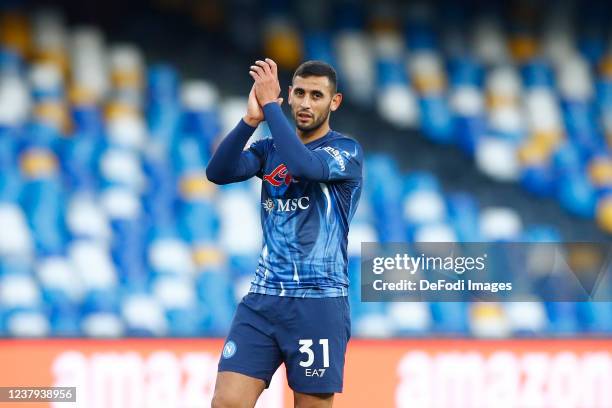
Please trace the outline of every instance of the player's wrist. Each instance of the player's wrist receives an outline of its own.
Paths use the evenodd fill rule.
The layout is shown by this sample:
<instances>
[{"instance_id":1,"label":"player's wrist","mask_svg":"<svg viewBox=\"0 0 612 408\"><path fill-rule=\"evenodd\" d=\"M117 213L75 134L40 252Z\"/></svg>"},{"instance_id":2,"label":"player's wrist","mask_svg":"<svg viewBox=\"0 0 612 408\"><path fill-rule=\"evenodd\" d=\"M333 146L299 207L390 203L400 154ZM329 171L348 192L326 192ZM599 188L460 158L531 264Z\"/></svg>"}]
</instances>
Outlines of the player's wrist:
<instances>
[{"instance_id":1,"label":"player's wrist","mask_svg":"<svg viewBox=\"0 0 612 408\"><path fill-rule=\"evenodd\" d=\"M252 117L248 115L246 115L241 119L248 125L255 128L256 127L258 126L261 121L260 119Z\"/></svg>"},{"instance_id":2,"label":"player's wrist","mask_svg":"<svg viewBox=\"0 0 612 408\"><path fill-rule=\"evenodd\" d=\"M275 104L273 105L278 105L278 98L274 98L276 99L271 99L267 101L262 101L261 105L262 107L263 108L267 106L268 105Z\"/></svg>"}]
</instances>

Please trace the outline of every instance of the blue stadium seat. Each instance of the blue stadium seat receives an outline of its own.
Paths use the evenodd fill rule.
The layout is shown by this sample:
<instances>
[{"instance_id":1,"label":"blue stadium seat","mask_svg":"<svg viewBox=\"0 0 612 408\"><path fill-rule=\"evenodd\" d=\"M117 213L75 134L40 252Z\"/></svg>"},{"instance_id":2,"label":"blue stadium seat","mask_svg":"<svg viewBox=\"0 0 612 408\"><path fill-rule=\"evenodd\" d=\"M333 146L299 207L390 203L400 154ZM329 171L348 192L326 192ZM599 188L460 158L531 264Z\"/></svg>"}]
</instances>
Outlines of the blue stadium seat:
<instances>
[{"instance_id":1,"label":"blue stadium seat","mask_svg":"<svg viewBox=\"0 0 612 408\"><path fill-rule=\"evenodd\" d=\"M196 279L196 286L199 297L204 304L208 307L210 314L210 321L207 325L207 331L213 335L225 335L228 331L235 308L236 304L231 278L226 271L210 269L205 269L200 271Z\"/></svg>"},{"instance_id":2,"label":"blue stadium seat","mask_svg":"<svg viewBox=\"0 0 612 408\"><path fill-rule=\"evenodd\" d=\"M363 198L370 201L374 213L376 217L375 226L378 232L378 236L381 242L385 242L402 241L405 237L405 231L402 220L400 202L401 187L398 167L388 156L372 156L366 161L365 168L366 176L373 187L369 191L369 196Z\"/></svg>"},{"instance_id":3,"label":"blue stadium seat","mask_svg":"<svg viewBox=\"0 0 612 408\"><path fill-rule=\"evenodd\" d=\"M577 311L578 319L580 322L581 330L590 333L598 335L609 335L612 331L612 303L608 301L595 301L593 302L581 302L577 304Z\"/></svg>"},{"instance_id":4,"label":"blue stadium seat","mask_svg":"<svg viewBox=\"0 0 612 408\"><path fill-rule=\"evenodd\" d=\"M309 32L304 35L304 52L305 60L319 60L324 61L334 66L336 66L335 58L331 44L332 44L332 38L329 33L318 31L320 32Z\"/></svg>"},{"instance_id":5,"label":"blue stadium seat","mask_svg":"<svg viewBox=\"0 0 612 408\"><path fill-rule=\"evenodd\" d=\"M536 59L528 62L521 67L521 73L524 85L528 88L537 87L544 87L549 88L554 86L554 75L549 65L543 60Z\"/></svg>"},{"instance_id":6,"label":"blue stadium seat","mask_svg":"<svg viewBox=\"0 0 612 408\"><path fill-rule=\"evenodd\" d=\"M452 126L453 123L451 113L445 97L442 95L437 95L433 96L425 97L420 100L421 119L421 123L423 134L432 141L439 143L450 143L454 142L454 134Z\"/></svg>"},{"instance_id":7,"label":"blue stadium seat","mask_svg":"<svg viewBox=\"0 0 612 408\"><path fill-rule=\"evenodd\" d=\"M451 87L460 87L464 86L475 87L481 87L483 82L483 68L479 62L473 58L467 55L464 55L451 59L448 64L449 82Z\"/></svg>"},{"instance_id":8,"label":"blue stadium seat","mask_svg":"<svg viewBox=\"0 0 612 408\"><path fill-rule=\"evenodd\" d=\"M441 335L453 336L454 335L464 335L469 332L468 323L468 304L461 302L432 302L430 304L433 323L432 332Z\"/></svg>"},{"instance_id":9,"label":"blue stadium seat","mask_svg":"<svg viewBox=\"0 0 612 408\"><path fill-rule=\"evenodd\" d=\"M457 237L460 242L480 242L479 219L479 207L474 197L466 193L452 193L447 195L446 201L448 210L449 220L457 234Z\"/></svg>"},{"instance_id":10,"label":"blue stadium seat","mask_svg":"<svg viewBox=\"0 0 612 408\"><path fill-rule=\"evenodd\" d=\"M567 174L560 179L560 183L557 192L561 206L571 213L586 218L591 218L595 215L596 193L594 188L584 173L577 172Z\"/></svg>"},{"instance_id":11,"label":"blue stadium seat","mask_svg":"<svg viewBox=\"0 0 612 408\"><path fill-rule=\"evenodd\" d=\"M550 334L561 337L566 336L570 336L574 333L578 332L579 328L577 309L577 303L567 302L547 302L545 304L549 321L550 321Z\"/></svg>"}]
</instances>

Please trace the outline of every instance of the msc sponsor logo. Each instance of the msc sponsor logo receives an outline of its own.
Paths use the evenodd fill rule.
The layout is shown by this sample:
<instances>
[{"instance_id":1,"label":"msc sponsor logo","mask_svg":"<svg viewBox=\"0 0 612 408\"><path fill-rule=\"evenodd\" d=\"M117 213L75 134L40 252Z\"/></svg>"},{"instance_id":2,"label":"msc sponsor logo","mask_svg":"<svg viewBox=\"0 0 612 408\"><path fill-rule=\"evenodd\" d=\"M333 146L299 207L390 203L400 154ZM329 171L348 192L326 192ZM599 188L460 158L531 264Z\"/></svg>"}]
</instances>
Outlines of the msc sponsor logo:
<instances>
[{"instance_id":1,"label":"msc sponsor logo","mask_svg":"<svg viewBox=\"0 0 612 408\"><path fill-rule=\"evenodd\" d=\"M273 200L269 198L265 200L262 204L263 208L269 213L275 210L278 212L287 212L299 210L304 210L309 208L310 200L309 196L303 196L303 197L287 199L279 199Z\"/></svg>"},{"instance_id":2,"label":"msc sponsor logo","mask_svg":"<svg viewBox=\"0 0 612 408\"><path fill-rule=\"evenodd\" d=\"M340 171L345 171L345 161L340 152L340 151L332 147L329 146L322 148L327 152L333 157L340 167ZM344 153L348 158L348 153L344 152L341 153Z\"/></svg>"},{"instance_id":3,"label":"msc sponsor logo","mask_svg":"<svg viewBox=\"0 0 612 408\"><path fill-rule=\"evenodd\" d=\"M280 186L280 185L284 184L288 186L292 181L292 176L288 172L287 168L284 164L280 164L269 174L263 175L263 180L264 180L276 187Z\"/></svg>"},{"instance_id":4,"label":"msc sponsor logo","mask_svg":"<svg viewBox=\"0 0 612 408\"><path fill-rule=\"evenodd\" d=\"M274 203L272 199L268 198L262 204L263 208L268 212L271 212L274 208L275 207Z\"/></svg>"}]
</instances>

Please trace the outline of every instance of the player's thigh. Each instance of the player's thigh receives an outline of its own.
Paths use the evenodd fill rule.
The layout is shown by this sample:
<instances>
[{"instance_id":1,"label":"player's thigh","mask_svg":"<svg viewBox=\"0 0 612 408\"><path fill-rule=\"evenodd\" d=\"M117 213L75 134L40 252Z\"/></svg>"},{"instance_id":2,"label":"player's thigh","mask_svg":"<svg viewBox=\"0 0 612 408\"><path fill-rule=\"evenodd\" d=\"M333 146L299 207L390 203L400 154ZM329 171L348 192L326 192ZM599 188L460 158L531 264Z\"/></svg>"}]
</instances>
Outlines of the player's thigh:
<instances>
[{"instance_id":1,"label":"player's thigh","mask_svg":"<svg viewBox=\"0 0 612 408\"><path fill-rule=\"evenodd\" d=\"M287 319L283 332L278 336L286 366L288 382L294 392L306 394L331 394L342 391L346 348L350 335L350 313L348 307L348 300L344 297L337 298L305 299L296 299L291 307L287 307Z\"/></svg>"},{"instance_id":2,"label":"player's thigh","mask_svg":"<svg viewBox=\"0 0 612 408\"><path fill-rule=\"evenodd\" d=\"M294 408L325 408L332 407L333 403L334 395L333 393L319 394L309 394L294 392Z\"/></svg>"},{"instance_id":3,"label":"player's thigh","mask_svg":"<svg viewBox=\"0 0 612 408\"><path fill-rule=\"evenodd\" d=\"M274 374L282 362L282 355L274 334L274 326L264 314L269 311L265 307L264 300L259 296L248 294L239 304L219 360L218 371L238 373L250 377L262 380L268 387Z\"/></svg>"},{"instance_id":4,"label":"player's thigh","mask_svg":"<svg viewBox=\"0 0 612 408\"><path fill-rule=\"evenodd\" d=\"M251 377L243 374L227 371L227 372L218 372L212 404L212 408L250 408L254 407L259 397L267 385L263 380Z\"/></svg>"}]
</instances>

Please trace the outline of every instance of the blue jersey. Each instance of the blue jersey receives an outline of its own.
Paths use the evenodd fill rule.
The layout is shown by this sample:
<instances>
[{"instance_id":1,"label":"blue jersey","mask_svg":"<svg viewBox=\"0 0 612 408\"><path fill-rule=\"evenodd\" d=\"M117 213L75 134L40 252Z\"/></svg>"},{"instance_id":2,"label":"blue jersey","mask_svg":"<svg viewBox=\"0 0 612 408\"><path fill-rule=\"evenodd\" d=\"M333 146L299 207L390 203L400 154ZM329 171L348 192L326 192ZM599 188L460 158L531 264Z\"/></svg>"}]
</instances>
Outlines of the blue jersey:
<instances>
[{"instance_id":1,"label":"blue jersey","mask_svg":"<svg viewBox=\"0 0 612 408\"><path fill-rule=\"evenodd\" d=\"M255 155L262 164L257 176L262 179L261 202L261 222L263 230L263 246L255 276L250 289L254 293L299 297L331 297L348 295L347 250L347 239L350 222L355 212L361 194L363 153L358 142L337 132L330 130L325 136L306 145L328 168L327 179L314 181L295 179L288 171L277 151L272 138L262 139L252 144L246 152Z\"/></svg>"}]
</instances>

